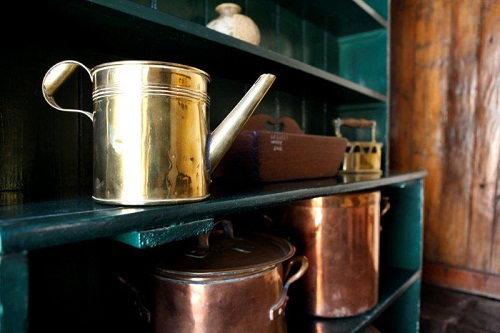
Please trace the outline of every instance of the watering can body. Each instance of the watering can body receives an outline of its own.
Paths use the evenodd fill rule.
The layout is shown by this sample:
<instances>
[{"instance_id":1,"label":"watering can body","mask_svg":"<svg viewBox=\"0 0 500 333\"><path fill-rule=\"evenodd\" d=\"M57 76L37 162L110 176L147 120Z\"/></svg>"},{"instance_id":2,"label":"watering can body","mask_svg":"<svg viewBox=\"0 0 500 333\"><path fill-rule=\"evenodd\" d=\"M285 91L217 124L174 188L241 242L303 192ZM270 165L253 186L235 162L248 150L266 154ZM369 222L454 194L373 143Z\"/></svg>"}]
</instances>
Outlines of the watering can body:
<instances>
[{"instance_id":1,"label":"watering can body","mask_svg":"<svg viewBox=\"0 0 500 333\"><path fill-rule=\"evenodd\" d=\"M84 113L93 123L93 200L106 204L129 205L151 205L181 203L203 200L209 196L210 175L267 92L275 78L273 74L263 74L235 107L212 133L209 129L208 110L210 99L207 92L210 76L205 72L193 67L173 63L150 61L121 61L102 64L90 69L77 61L67 60L56 64L46 73L42 85L42 92L47 102L57 110ZM54 93L78 67L88 72L93 85L92 95L93 112L62 108L55 102Z\"/></svg>"}]
</instances>

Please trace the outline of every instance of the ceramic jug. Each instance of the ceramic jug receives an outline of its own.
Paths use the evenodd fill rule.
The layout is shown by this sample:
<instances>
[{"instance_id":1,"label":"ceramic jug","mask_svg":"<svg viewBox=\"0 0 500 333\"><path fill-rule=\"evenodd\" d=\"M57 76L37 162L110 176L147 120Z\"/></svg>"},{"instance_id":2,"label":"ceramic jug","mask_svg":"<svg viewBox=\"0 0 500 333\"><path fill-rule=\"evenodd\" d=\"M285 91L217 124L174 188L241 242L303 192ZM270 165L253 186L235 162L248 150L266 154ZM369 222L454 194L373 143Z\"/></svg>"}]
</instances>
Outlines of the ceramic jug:
<instances>
[{"instance_id":1,"label":"ceramic jug","mask_svg":"<svg viewBox=\"0 0 500 333\"><path fill-rule=\"evenodd\" d=\"M245 15L241 14L242 9L239 5L232 3L221 3L214 9L220 16L207 24L207 27L217 31L234 37L245 41L255 45L260 45L260 31L258 27L252 19Z\"/></svg>"}]
</instances>

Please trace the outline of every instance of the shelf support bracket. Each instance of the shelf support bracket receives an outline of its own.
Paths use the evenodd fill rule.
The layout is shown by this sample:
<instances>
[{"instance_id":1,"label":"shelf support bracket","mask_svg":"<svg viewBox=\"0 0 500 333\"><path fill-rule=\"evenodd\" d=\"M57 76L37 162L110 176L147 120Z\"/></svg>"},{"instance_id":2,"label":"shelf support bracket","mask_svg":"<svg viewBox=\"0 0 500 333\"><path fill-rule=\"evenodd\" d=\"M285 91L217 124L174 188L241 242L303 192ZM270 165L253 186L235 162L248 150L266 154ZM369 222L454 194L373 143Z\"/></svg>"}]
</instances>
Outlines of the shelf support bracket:
<instances>
[{"instance_id":1,"label":"shelf support bracket","mask_svg":"<svg viewBox=\"0 0 500 333\"><path fill-rule=\"evenodd\" d=\"M28 266L27 251L3 255L0 255L0 333L19 333L28 331Z\"/></svg>"},{"instance_id":2,"label":"shelf support bracket","mask_svg":"<svg viewBox=\"0 0 500 333\"><path fill-rule=\"evenodd\" d=\"M185 234L194 236L206 233L212 229L214 225L214 219L212 218L187 222L186 222L153 229L132 231L111 237L115 240L129 245L139 249L150 248L186 238Z\"/></svg>"}]
</instances>

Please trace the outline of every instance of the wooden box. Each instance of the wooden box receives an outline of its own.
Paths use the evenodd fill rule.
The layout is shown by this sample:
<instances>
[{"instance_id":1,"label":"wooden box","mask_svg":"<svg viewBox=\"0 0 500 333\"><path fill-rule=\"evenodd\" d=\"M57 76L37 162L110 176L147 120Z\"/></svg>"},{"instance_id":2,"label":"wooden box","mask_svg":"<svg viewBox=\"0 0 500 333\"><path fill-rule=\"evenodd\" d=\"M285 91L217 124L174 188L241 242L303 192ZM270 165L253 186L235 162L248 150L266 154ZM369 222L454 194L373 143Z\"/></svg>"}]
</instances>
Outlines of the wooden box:
<instances>
[{"instance_id":1,"label":"wooden box","mask_svg":"<svg viewBox=\"0 0 500 333\"><path fill-rule=\"evenodd\" d=\"M272 182L316 178L332 177L336 175L343 160L347 140L343 138L304 134L298 125L291 118L283 117L275 120L265 115L259 114L251 117L244 129L240 133L213 173L213 178L223 178L227 180L242 182ZM275 124L279 123L283 124L283 131L274 131L262 130L266 123Z\"/></svg>"}]
</instances>

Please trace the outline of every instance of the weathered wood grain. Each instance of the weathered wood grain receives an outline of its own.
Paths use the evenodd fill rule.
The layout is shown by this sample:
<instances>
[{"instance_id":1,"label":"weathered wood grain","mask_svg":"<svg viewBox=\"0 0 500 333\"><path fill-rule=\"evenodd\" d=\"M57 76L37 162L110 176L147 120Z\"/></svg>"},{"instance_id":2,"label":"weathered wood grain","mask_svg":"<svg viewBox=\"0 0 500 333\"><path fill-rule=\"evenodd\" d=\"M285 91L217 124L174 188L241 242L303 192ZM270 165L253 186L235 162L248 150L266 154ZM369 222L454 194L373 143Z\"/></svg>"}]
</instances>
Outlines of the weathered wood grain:
<instances>
[{"instance_id":1,"label":"weathered wood grain","mask_svg":"<svg viewBox=\"0 0 500 333\"><path fill-rule=\"evenodd\" d=\"M484 272L476 271L465 268L456 267L445 264L443 264L427 261L423 270L423 280L428 283L460 290L493 298L500 299L500 278L498 275L490 274Z\"/></svg>"},{"instance_id":2,"label":"weathered wood grain","mask_svg":"<svg viewBox=\"0 0 500 333\"><path fill-rule=\"evenodd\" d=\"M425 169L430 173L425 181L424 230L424 266L440 264L439 269L427 270L424 280L460 287L479 294L484 287L469 278L469 271L491 282L500 272L500 155L500 38L500 0L415 1L392 1L391 14L391 103L390 159L391 168L396 170ZM500 296L500 287L496 283L488 285L488 294ZM454 270L453 279L445 273L448 268Z\"/></svg>"},{"instance_id":3,"label":"weathered wood grain","mask_svg":"<svg viewBox=\"0 0 500 333\"><path fill-rule=\"evenodd\" d=\"M392 25L397 28L391 29L391 75L390 80L391 84L390 115L390 165L392 169L407 171L413 167L408 163L412 152L410 143L413 123L413 118L416 117L413 107L413 102L415 93L414 76L414 63L415 59L414 44L415 33L414 32L416 9L416 5L406 1L394 1L391 9Z\"/></svg>"},{"instance_id":4,"label":"weathered wood grain","mask_svg":"<svg viewBox=\"0 0 500 333\"><path fill-rule=\"evenodd\" d=\"M494 210L500 150L500 41L498 37L500 33L500 1L483 1L480 41L478 47L479 51L479 64L478 101L475 126L475 139L474 162L472 170L474 178L472 190L471 225L469 234L470 240L470 245L468 249L468 266L480 270L489 271L492 266L491 257L494 234L492 229L495 218Z\"/></svg>"},{"instance_id":5,"label":"weathered wood grain","mask_svg":"<svg viewBox=\"0 0 500 333\"><path fill-rule=\"evenodd\" d=\"M445 131L444 136L445 144L443 167L443 190L441 202L442 219L432 223L440 223L439 241L441 245L439 255L430 254L428 258L455 265L465 265L467 256L469 219L471 201L470 192L473 175L470 171L472 166L472 158L474 150L474 116L476 107L477 85L477 49L479 30L477 23L480 18L481 3L474 0L460 0L454 2L450 9L452 23L450 39L450 64L448 93L449 105L446 116L444 117Z\"/></svg>"},{"instance_id":6,"label":"weathered wood grain","mask_svg":"<svg viewBox=\"0 0 500 333\"><path fill-rule=\"evenodd\" d=\"M500 175L497 179L496 204L495 202L495 217L493 223L493 242L492 246L491 267L491 271L492 273L500 275ZM499 173L500 171L500 160L499 162Z\"/></svg>"},{"instance_id":7,"label":"weathered wood grain","mask_svg":"<svg viewBox=\"0 0 500 333\"><path fill-rule=\"evenodd\" d=\"M415 47L415 94L413 111L421 116L413 119L412 146L411 165L415 168L424 168L428 170L429 176L426 180L425 196L426 200L425 213L428 219L434 222L427 225L424 235L424 247L427 251L427 255L445 259L446 254L443 250L443 223L447 216L442 210L443 176L444 159L446 147L444 145L444 120L447 114L448 107L447 90L449 83L448 73L449 69L450 35L451 24L450 13L450 3L441 1L420 1L417 8Z\"/></svg>"}]
</instances>

